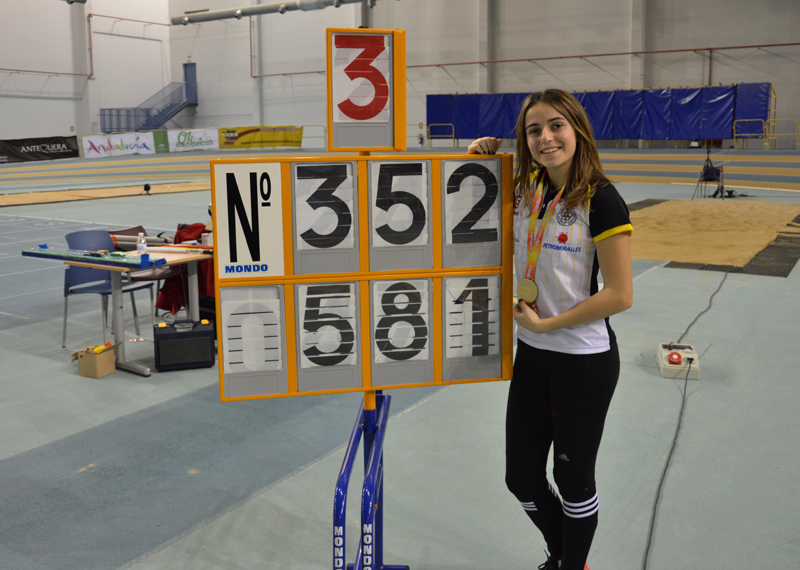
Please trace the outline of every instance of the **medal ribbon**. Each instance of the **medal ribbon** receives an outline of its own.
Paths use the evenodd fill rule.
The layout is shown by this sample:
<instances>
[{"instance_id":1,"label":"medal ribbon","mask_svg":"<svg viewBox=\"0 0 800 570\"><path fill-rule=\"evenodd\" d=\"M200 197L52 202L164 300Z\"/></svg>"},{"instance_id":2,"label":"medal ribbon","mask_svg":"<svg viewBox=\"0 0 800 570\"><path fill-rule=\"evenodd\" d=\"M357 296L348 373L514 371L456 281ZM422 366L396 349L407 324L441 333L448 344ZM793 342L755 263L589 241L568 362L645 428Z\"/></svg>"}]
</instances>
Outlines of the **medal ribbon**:
<instances>
[{"instance_id":1,"label":"medal ribbon","mask_svg":"<svg viewBox=\"0 0 800 570\"><path fill-rule=\"evenodd\" d=\"M525 278L533 280L535 273L536 266L543 241L545 230L565 189L565 186L560 189L558 193L549 204L540 224L538 230L536 228L545 192L544 183L546 172L543 170L537 187L534 195L529 223L527 243L527 266L525 274Z\"/></svg>"}]
</instances>

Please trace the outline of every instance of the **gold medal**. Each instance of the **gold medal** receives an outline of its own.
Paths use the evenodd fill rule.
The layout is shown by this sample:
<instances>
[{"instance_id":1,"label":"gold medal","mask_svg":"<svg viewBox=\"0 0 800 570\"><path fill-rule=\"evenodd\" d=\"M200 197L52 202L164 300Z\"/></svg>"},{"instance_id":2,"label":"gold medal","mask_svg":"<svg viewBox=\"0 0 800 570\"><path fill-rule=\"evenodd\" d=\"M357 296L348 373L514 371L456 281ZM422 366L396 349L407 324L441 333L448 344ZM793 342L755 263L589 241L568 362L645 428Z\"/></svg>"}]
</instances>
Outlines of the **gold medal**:
<instances>
[{"instance_id":1,"label":"gold medal","mask_svg":"<svg viewBox=\"0 0 800 570\"><path fill-rule=\"evenodd\" d=\"M517 297L529 303L534 302L538 295L538 287L534 281L526 278L520 281L517 286Z\"/></svg>"}]
</instances>

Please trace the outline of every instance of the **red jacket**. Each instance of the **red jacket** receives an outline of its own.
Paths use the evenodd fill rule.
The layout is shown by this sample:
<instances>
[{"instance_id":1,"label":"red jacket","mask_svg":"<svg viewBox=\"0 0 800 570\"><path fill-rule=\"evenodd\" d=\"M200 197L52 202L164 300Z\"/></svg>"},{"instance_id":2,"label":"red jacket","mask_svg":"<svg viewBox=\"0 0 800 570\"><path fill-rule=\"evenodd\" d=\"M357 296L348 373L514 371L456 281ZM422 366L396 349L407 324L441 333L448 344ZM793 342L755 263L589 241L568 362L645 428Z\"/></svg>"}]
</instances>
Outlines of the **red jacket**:
<instances>
[{"instance_id":1,"label":"red jacket","mask_svg":"<svg viewBox=\"0 0 800 570\"><path fill-rule=\"evenodd\" d=\"M174 314L186 305L180 276L174 276L166 279L159 293L156 303L156 308L169 311ZM212 260L198 262L198 281L199 297L215 297L214 278L214 268ZM178 230L174 238L174 243L176 244L200 239L201 235L206 231L204 223L195 223ZM187 264L181 265L184 282L188 284L188 275Z\"/></svg>"}]
</instances>

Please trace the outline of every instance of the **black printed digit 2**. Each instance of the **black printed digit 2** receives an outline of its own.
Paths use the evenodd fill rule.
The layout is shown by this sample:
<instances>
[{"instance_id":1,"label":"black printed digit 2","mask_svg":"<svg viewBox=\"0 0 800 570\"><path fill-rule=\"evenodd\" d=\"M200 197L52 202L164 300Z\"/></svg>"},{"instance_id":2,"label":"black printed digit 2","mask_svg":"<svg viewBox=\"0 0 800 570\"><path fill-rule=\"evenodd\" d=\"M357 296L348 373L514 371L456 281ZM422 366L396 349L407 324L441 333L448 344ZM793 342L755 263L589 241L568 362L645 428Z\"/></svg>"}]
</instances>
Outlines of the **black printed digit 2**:
<instances>
[{"instance_id":1,"label":"black printed digit 2","mask_svg":"<svg viewBox=\"0 0 800 570\"><path fill-rule=\"evenodd\" d=\"M496 201L498 190L498 183L494 174L483 165L476 163L468 163L460 166L449 177L446 184L448 195L460 191L463 181L470 176L477 176L484 184L484 195L452 230L452 243L465 243L490 242L498 240L498 233L496 228L475 229L474 225L486 214Z\"/></svg>"}]
</instances>

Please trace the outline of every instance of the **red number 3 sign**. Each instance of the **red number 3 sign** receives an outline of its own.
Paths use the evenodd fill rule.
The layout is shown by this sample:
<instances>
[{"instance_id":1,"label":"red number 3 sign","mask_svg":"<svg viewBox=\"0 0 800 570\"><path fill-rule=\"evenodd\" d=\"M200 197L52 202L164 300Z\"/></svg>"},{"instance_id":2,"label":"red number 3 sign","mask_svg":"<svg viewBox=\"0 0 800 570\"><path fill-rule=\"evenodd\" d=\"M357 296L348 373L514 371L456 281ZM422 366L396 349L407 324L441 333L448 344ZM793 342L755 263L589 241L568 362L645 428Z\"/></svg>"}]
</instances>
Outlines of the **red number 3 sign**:
<instances>
[{"instance_id":1,"label":"red number 3 sign","mask_svg":"<svg viewBox=\"0 0 800 570\"><path fill-rule=\"evenodd\" d=\"M334 63L337 67L343 56L355 52L355 58L347 57L345 61L350 61L342 71L356 88L351 90L345 85L334 83L334 93L344 94L351 91L346 99L336 105L344 116L356 121L366 121L380 118L380 114L388 115L387 104L389 100L389 67L388 48L385 36L357 35L340 35L333 36L337 50ZM359 82L361 78L368 83Z\"/></svg>"},{"instance_id":2,"label":"red number 3 sign","mask_svg":"<svg viewBox=\"0 0 800 570\"><path fill-rule=\"evenodd\" d=\"M405 150L405 103L405 32L401 30L349 29L328 29L328 36L328 146L328 150Z\"/></svg>"}]
</instances>

